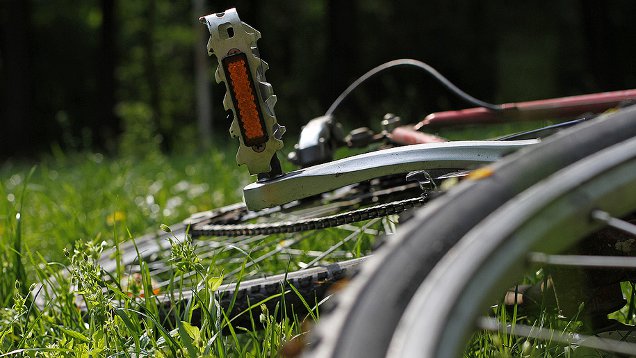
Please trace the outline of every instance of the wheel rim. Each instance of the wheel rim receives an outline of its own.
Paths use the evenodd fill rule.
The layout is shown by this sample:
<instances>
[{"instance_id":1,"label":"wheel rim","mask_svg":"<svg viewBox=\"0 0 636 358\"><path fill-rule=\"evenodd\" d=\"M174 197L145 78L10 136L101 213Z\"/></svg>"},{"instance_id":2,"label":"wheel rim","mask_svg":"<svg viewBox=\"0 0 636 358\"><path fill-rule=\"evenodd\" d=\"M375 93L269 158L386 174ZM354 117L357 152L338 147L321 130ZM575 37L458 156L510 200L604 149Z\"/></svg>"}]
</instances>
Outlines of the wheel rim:
<instances>
[{"instance_id":1,"label":"wheel rim","mask_svg":"<svg viewBox=\"0 0 636 358\"><path fill-rule=\"evenodd\" d=\"M130 242L127 249L129 256L122 263L123 274L128 275L139 271L139 257L149 266L151 274L162 292L171 291L170 284L175 275L175 260L187 258L188 252L174 252L180 250L193 250L192 254L201 261L197 263L201 268L214 267L220 268L216 274L225 277L227 281L236 280L239 275L241 280L263 277L276 274L310 268L320 264L326 264L359 257L367 254L374 242L375 238L393 231L397 222L397 215L387 215L380 218L376 218L319 230L305 230L295 233L287 233L264 235L240 235L233 237L222 237L188 233L189 228L182 224L170 233L156 237L148 237L137 243L137 250ZM345 200L329 201L317 204L301 205L299 209L294 209L267 211L263 214L248 212L239 207L236 222L241 224L250 223L276 223L283 220L289 221L310 219L335 213L366 205L346 198ZM187 290L195 288L202 272L197 272L194 267L189 267L187 271L177 275L183 280L179 283L181 291L184 283ZM110 269L114 269L113 252L104 254L102 264ZM267 269L262 267L266 261L273 266ZM411 184L411 195L418 195ZM385 197L386 201L392 197Z\"/></svg>"},{"instance_id":2,"label":"wheel rim","mask_svg":"<svg viewBox=\"0 0 636 358\"><path fill-rule=\"evenodd\" d=\"M392 343L390 352L399 355L447 357L457 356L471 328L465 322L474 322L484 305L494 301L493 297L510 283L509 279L517 277L525 260L523 255L529 251L542 250L549 253L555 252L600 226L588 218L597 205L613 215L620 216L633 211L636 206L636 162L633 157L636 152L636 140L632 139L624 144L615 146L582 161L551 177L545 184L536 186L501 208L469 233L440 262L417 292L405 313ZM550 237L563 222L577 222L565 232L561 231L559 241L540 241L545 237ZM499 237L501 240L482 240L486 237ZM441 293L440 285L445 285L448 289ZM434 330L430 327L441 327ZM472 255L461 254L467 252Z\"/></svg>"},{"instance_id":3,"label":"wheel rim","mask_svg":"<svg viewBox=\"0 0 636 358\"><path fill-rule=\"evenodd\" d=\"M325 229L301 228L299 233L263 235L240 235L232 237L217 237L198 233L192 234L189 222L201 222L200 218L194 218L171 228L164 227L164 232L148 235L122 243L103 253L96 263L105 283L104 294L108 297L111 288L116 287L143 306L143 301L151 298L169 311L174 303L185 304L196 297L210 279L222 278L224 282L216 292L224 309L226 304L235 308L228 315L242 313L250 298L244 298L241 307L234 306L233 292L258 297L266 292L267 296L285 293L298 301L300 294L282 286L310 284L304 288L303 295L309 294L312 301L304 304L313 306L331 284L361 263L362 259L376 243L375 239L393 233L398 223L398 211L409 209L409 205L396 205L390 213L379 210L379 217L357 219L350 223L339 222ZM254 213L245 210L244 205L237 204L204 214L209 223L228 224L227 213L238 213L229 221L241 224L312 219L355 209L362 210L407 201L418 205L426 200L418 183L404 181L404 176L393 176L341 189L304 202ZM42 307L53 304L57 285L55 278L50 278L35 290L36 303ZM75 303L82 312L88 312L82 294L75 296ZM144 286L143 274L147 270L151 279L151 286ZM81 276L74 279L76 286L69 289L74 293L81 285ZM114 301L115 307L127 304L126 302ZM63 270L60 275L73 274ZM306 308L296 307L300 313ZM276 299L268 304L276 305ZM312 269L319 265L321 270Z\"/></svg>"}]
</instances>

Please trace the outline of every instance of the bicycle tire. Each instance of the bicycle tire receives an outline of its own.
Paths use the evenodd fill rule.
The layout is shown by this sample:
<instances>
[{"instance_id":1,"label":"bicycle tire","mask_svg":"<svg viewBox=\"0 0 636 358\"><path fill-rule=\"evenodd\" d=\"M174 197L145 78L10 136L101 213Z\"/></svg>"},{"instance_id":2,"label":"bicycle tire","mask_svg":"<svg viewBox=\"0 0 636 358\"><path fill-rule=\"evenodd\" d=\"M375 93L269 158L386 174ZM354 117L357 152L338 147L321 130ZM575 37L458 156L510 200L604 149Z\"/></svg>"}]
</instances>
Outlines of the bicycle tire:
<instances>
[{"instance_id":1,"label":"bicycle tire","mask_svg":"<svg viewBox=\"0 0 636 358\"><path fill-rule=\"evenodd\" d=\"M327 264L303 270L285 273L247 280L237 283L228 283L221 285L215 293L221 309L232 319L233 327L249 327L251 323L250 315L245 313L253 305L265 301L265 306L272 312L281 301L280 297L272 300L265 300L274 295L284 293L288 309L299 315L309 314L303 301L313 304L323 299L329 288L336 282L345 277L357 268L367 257L361 257ZM137 258L136 251L144 251L144 245L155 245L159 242L164 241L166 237L185 235L189 225L181 223L173 226L170 233L161 232L146 235L134 241L129 241L122 244L121 251L128 252L130 257L122 264L129 264ZM100 263L102 269L109 272L114 272L116 264L112 259L114 248L101 256ZM172 308L170 292L158 294L154 298L161 302L165 317ZM186 290L179 298L179 302L184 306L192 298L194 291ZM199 324L201 311L196 309L193 313L191 324ZM151 254L156 250L166 249L157 245L154 249L146 250L146 255ZM294 286L297 292L290 292L290 286ZM237 203L229 206L234 208ZM260 322L255 323L260 327ZM232 299L236 294L236 300Z\"/></svg>"},{"instance_id":2,"label":"bicycle tire","mask_svg":"<svg viewBox=\"0 0 636 358\"><path fill-rule=\"evenodd\" d=\"M249 280L239 283L231 283L222 285L215 293L220 307L231 321L232 327L255 328L262 328L262 322L253 318L260 313L260 306L254 312L250 312L252 308L261 302L271 312L275 312L277 306L284 302L285 307L279 307L279 320L286 315L303 317L310 314L309 309L325 298L332 285L355 271L360 264L369 257L360 258L337 262L307 270L293 272L271 276L265 278ZM196 308L193 312L190 324L200 325L202 311ZM180 302L185 305L193 293L189 291L182 298ZM166 303L163 308L167 312L175 308ZM269 298L277 295L284 295L284 299L278 296L274 299ZM169 302L169 300L159 298L163 302ZM307 308L306 303L312 306ZM223 332L228 332L226 327ZM236 300L233 299L236 294Z\"/></svg>"},{"instance_id":3,"label":"bicycle tire","mask_svg":"<svg viewBox=\"0 0 636 358\"><path fill-rule=\"evenodd\" d=\"M591 219L594 210L600 210L617 218L636 213L636 137L594 154L559 171L547 179L538 183L504 204L466 234L440 261L418 289L406 310L394 336L389 352L391 356L410 357L455 357L459 355L480 312L500 294L512 280L519 278L523 270L532 266L526 254L540 249L542 255L554 254L595 232L602 226L600 222ZM596 342L591 348L615 354L636 354L636 344L608 340ZM545 331L555 336L563 333ZM585 342L576 344L585 347ZM544 328L535 327L536 332Z\"/></svg>"},{"instance_id":4,"label":"bicycle tire","mask_svg":"<svg viewBox=\"0 0 636 358\"><path fill-rule=\"evenodd\" d=\"M560 169L598 151L636 135L636 107L630 107L616 113L603 115L598 118L556 134L537 146L521 150L480 171L481 180L466 180L416 213L411 221L403 226L393 239L368 260L344 292L333 297L310 340L306 355L310 357L382 357L386 354L391 337L405 308L418 287L439 260L472 228L500 206L521 192Z\"/></svg>"}]
</instances>

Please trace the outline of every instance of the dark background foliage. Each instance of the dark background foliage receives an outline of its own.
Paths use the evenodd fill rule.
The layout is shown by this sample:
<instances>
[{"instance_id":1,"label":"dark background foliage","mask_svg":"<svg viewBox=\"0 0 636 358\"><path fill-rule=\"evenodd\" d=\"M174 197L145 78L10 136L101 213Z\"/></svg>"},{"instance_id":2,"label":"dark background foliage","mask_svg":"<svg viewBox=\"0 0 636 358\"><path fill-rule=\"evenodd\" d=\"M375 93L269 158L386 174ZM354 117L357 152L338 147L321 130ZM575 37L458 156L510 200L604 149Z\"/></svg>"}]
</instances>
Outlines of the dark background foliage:
<instances>
[{"instance_id":1,"label":"dark background foliage","mask_svg":"<svg viewBox=\"0 0 636 358\"><path fill-rule=\"evenodd\" d=\"M532 2L449 0L322 0L302 1L282 0L192 1L158 0L129 1L117 0L0 0L0 158L37 156L59 146L66 150L96 150L111 154L146 141L167 151L191 150L224 136L229 124L222 111L221 99L224 89L212 82L213 59L204 62L208 103L212 104L212 113L201 120L212 124L208 129L197 118L195 51L204 51L206 31L196 17L235 6L243 20L261 31L263 38L259 43L263 59L271 65L268 77L278 95L277 116L294 134L305 121L322 114L340 91L361 74L384 61L401 58L425 60L474 97L494 102L517 101L636 87L636 22L632 21L636 10L635 1L560 0ZM433 111L464 106L421 73L403 68L381 76L360 90L336 113L341 121L354 125L376 121L386 112L396 112L411 123Z\"/></svg>"}]
</instances>

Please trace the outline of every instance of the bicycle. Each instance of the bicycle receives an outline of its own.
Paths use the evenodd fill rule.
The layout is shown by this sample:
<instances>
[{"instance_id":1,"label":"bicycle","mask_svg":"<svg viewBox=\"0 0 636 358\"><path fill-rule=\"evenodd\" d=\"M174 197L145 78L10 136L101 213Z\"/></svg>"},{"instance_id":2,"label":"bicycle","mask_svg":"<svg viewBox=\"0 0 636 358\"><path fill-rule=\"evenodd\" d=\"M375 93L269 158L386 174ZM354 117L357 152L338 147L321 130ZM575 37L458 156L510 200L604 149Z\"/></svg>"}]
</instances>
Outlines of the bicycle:
<instances>
[{"instance_id":1,"label":"bicycle","mask_svg":"<svg viewBox=\"0 0 636 358\"><path fill-rule=\"evenodd\" d=\"M241 22L233 9L204 18L212 35L208 50L216 54L219 61L216 78L225 82L227 91L224 103L233 119L230 133L239 138L238 164L246 164L251 174L259 175L259 181L244 188L246 204L238 204L196 215L164 232L148 235L106 251L99 262L108 281L121 290L130 290L133 296L143 294L165 304L164 316L174 315L175 308L167 303L194 301L209 275L221 275L234 281L215 288L216 297L232 325L249 326L251 316L245 313L263 302L273 310L277 302L284 300L299 314L312 310L322 299L330 284L367 259L365 255L374 244L370 239L380 235L394 233L398 214L428 202L445 179L465 177L468 170L490 163L520 148L537 144L537 139L563 127L579 124L583 119L507 137L503 140L422 144L392 148L334 161L334 151L338 146L363 147L373 143L411 144L433 138L422 138L421 132L400 127L394 117L385 117L383 133L373 133L364 129L352 132L347 138L331 115L345 96L368 78L389 68L405 64L419 66L470 103L481 107L481 120L491 121L501 116L490 114L509 111L506 107L494 106L468 96L426 65L411 60L388 63L369 72L344 92L324 116L310 121L301 134L301 138L290 159L302 168L296 172L283 174L275 154L282 145L281 139L285 129L277 123L273 108L276 100L270 85L265 80L267 65L259 58L256 43L260 33ZM180 247L194 251L202 260L194 270L180 273L176 281L170 251ZM265 275L257 266L266 259L274 259L277 254L288 255L278 261L278 275L249 280L250 274ZM596 111L615 106L624 99L636 97L633 92L612 95L610 102L602 102ZM515 106L514 113L537 113L530 103ZM135 282L144 269L157 283ZM438 113L437 118L429 117L425 123L455 121ZM246 71L247 76L232 79L231 66ZM213 267L225 264L224 272L196 271L202 267ZM326 242L329 235L337 238L331 243L307 242L313 235ZM250 92L254 97L251 104L238 96ZM253 118L241 118L241 105ZM214 238L219 236L236 238L221 243ZM288 259L292 254L299 257L299 265ZM243 41L238 43L218 45L233 39ZM40 294L41 301L50 301L50 297ZM354 243L347 252L340 248ZM560 101L562 109L573 108ZM336 261L326 266L328 256ZM278 299L267 299L274 294ZM297 236L284 235L299 232ZM251 221L267 221L255 224Z\"/></svg>"},{"instance_id":2,"label":"bicycle","mask_svg":"<svg viewBox=\"0 0 636 358\"><path fill-rule=\"evenodd\" d=\"M382 356L386 354L428 356L455 356L460 353L476 315L487 312L486 305L495 303L520 275L525 263L541 263L557 265L553 251L561 250L599 228L599 221L586 219L597 203L596 197L569 202L558 194L576 195L580 183L593 186L609 185L608 192L624 190L621 198L615 202L633 206L611 213L619 217L633 211L634 190L624 188L633 185L635 172L627 168L623 173L628 184L605 184L601 179L613 168L633 167L634 106L618 113L555 135L540 145L522 150L481 171L426 207L397 235L372 257L341 297L336 297L334 313L324 317L314 338L315 356ZM547 208L551 199L569 204L569 211L559 205L558 214L579 210L577 220L571 226L582 230L551 242L545 242L542 227L559 230L556 211L545 212L540 226L533 216ZM515 331L515 323L498 323L489 316L478 321L482 328L501 329L508 334ZM548 331L548 337L562 336L561 343L566 347L574 343L585 346L577 337ZM535 247L510 233L522 228L533 233ZM548 250L526 259L527 250ZM634 345L617 352L634 354ZM535 328L543 334L530 336L545 339L545 332ZM600 163L607 164L601 169L590 170ZM626 328L619 326L609 326L609 331ZM495 273L492 277L482 273L488 269ZM526 334L533 331L531 327L525 326ZM617 265L610 259L605 265Z\"/></svg>"}]
</instances>

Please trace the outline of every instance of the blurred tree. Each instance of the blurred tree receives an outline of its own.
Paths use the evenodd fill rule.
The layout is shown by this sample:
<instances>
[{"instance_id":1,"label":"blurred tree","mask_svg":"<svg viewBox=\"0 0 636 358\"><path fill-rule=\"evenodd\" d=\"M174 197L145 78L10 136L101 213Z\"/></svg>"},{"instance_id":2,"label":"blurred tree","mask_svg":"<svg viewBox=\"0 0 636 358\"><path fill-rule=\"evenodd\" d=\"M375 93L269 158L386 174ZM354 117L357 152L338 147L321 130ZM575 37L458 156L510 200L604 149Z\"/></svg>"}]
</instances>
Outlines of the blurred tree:
<instances>
[{"instance_id":1,"label":"blurred tree","mask_svg":"<svg viewBox=\"0 0 636 358\"><path fill-rule=\"evenodd\" d=\"M155 27L157 12L156 0L146 0L145 9L142 13L144 21L144 27L141 32L142 36L142 46L144 50L143 61L144 75L144 79L148 85L149 96L149 105L152 111L152 117L155 122L155 127L161 128L160 122L162 119L162 109L161 90L162 82L157 67L157 62L155 58L158 54L155 51L155 40L156 32Z\"/></svg>"},{"instance_id":2,"label":"blurred tree","mask_svg":"<svg viewBox=\"0 0 636 358\"><path fill-rule=\"evenodd\" d=\"M117 96L119 104L143 102L150 108L157 133L162 137L162 147L167 150L197 144L196 133L191 129L194 124L195 115L193 75L194 61L192 48L195 38L192 25L198 19L192 19L191 2L171 2L163 0L149 0L145 2L122 2L120 8L120 28L119 47L123 56L117 68L118 92Z\"/></svg>"},{"instance_id":3,"label":"blurred tree","mask_svg":"<svg viewBox=\"0 0 636 358\"><path fill-rule=\"evenodd\" d=\"M205 27L196 23L199 16L236 6L243 20L262 31L261 54L271 67L267 75L279 98L276 110L279 120L289 128L288 143L304 122L321 114L347 85L373 66L395 58L415 58L431 64L468 93L488 101L508 101L636 87L636 23L630 17L636 10L635 1L556 0L548 3L512 3L502 0L479 2L464 0L364 0L261 1L257 0L145 0L133 1L99 0L74 1L0 0L0 113L1 119L0 158L46 151L54 143L73 150L91 149L113 151L125 140L128 149L138 140L165 150L195 150L211 131L213 137L227 137L228 124L220 102L225 89L213 83L214 59L194 56L204 50ZM335 114L349 127L378 122L385 112L397 112L406 121L414 121L432 111L465 106L424 75L409 68L386 72L357 89ZM134 128L124 140L120 138L125 128ZM211 115L218 119L206 130ZM206 104L212 103L212 115L207 114Z\"/></svg>"},{"instance_id":4,"label":"blurred tree","mask_svg":"<svg viewBox=\"0 0 636 358\"><path fill-rule=\"evenodd\" d=\"M608 89L620 89L625 87L629 82L634 80L636 73L635 57L636 53L636 24L630 16L636 13L636 1L620 1L608 2L604 1L582 0L579 7L582 21L582 31L585 41L585 65L590 72L596 85Z\"/></svg>"},{"instance_id":5,"label":"blurred tree","mask_svg":"<svg viewBox=\"0 0 636 358\"><path fill-rule=\"evenodd\" d=\"M329 0L327 7L328 35L327 36L328 50L326 54L328 64L327 71L329 73L330 85L329 92L333 93L344 90L349 84L348 76L356 71L358 52L358 42L351 40L359 38L358 34L357 19L358 15L357 4L356 0Z\"/></svg>"},{"instance_id":6,"label":"blurred tree","mask_svg":"<svg viewBox=\"0 0 636 358\"><path fill-rule=\"evenodd\" d=\"M98 56L97 75L98 105L95 118L98 122L91 124L95 134L94 139L98 147L113 147L113 139L117 136L121 134L121 126L120 119L116 116L114 111L116 102L115 93L116 89L115 74L115 70L117 63L117 50L116 45L117 33L116 18L117 0L100 0L101 15L100 38L99 52Z\"/></svg>"},{"instance_id":7,"label":"blurred tree","mask_svg":"<svg viewBox=\"0 0 636 358\"><path fill-rule=\"evenodd\" d=\"M0 63L8 60L1 70L4 79L0 85L5 90L2 97L3 109L2 124L8 124L12 130L3 130L8 136L0 156L27 156L48 150L53 142L58 141L68 147L90 147L93 142L91 125L98 106L96 75L98 66L96 64L97 32L101 24L100 10L93 1L77 2L69 0L61 0L54 3L29 1L2 1L3 23L11 26L1 26L6 28L0 47L8 50L1 55ZM20 106L28 109L15 112Z\"/></svg>"},{"instance_id":8,"label":"blurred tree","mask_svg":"<svg viewBox=\"0 0 636 358\"><path fill-rule=\"evenodd\" d=\"M205 149L211 145L211 128L213 120L212 111L212 99L210 88L210 78L209 74L210 62L207 57L207 50L206 46L208 37L208 32L205 27L198 23L196 23L193 30L196 34L193 51L194 53L194 62L195 70L194 77L196 92L197 126L198 137L201 146ZM193 18L197 18L206 14L205 4L205 0L193 0Z\"/></svg>"},{"instance_id":9,"label":"blurred tree","mask_svg":"<svg viewBox=\"0 0 636 358\"><path fill-rule=\"evenodd\" d=\"M31 63L32 58L31 15L31 1L25 0L5 0L0 10L0 35L2 40L0 48L0 113L3 127L0 131L0 153L10 153L18 149L24 149L27 142L35 142L41 139L35 136L31 119L32 93L33 82Z\"/></svg>"}]
</instances>

